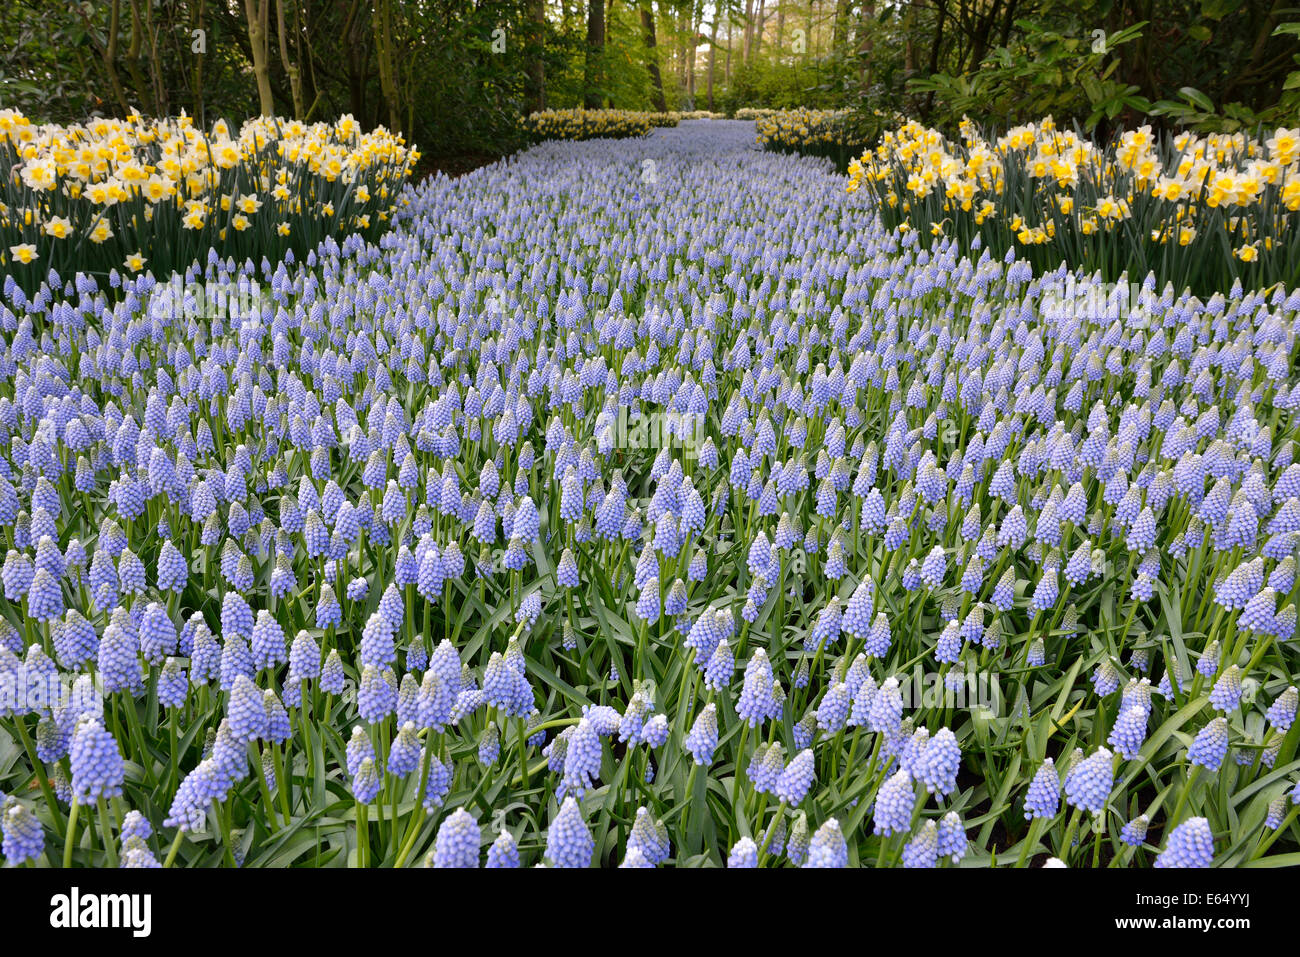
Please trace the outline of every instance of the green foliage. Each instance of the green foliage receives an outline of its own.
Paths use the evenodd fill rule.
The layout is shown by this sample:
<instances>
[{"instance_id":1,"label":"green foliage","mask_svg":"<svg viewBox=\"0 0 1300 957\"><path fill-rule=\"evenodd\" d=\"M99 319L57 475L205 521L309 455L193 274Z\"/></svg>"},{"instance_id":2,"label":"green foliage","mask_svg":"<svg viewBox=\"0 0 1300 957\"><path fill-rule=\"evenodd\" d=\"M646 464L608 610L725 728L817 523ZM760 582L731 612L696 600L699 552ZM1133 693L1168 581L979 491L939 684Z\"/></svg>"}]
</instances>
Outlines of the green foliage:
<instances>
[{"instance_id":1,"label":"green foliage","mask_svg":"<svg viewBox=\"0 0 1300 957\"><path fill-rule=\"evenodd\" d=\"M719 99L721 110L732 117L739 108L793 109L802 106L814 108L832 108L843 101L820 87L822 77L816 64L759 61L739 66L733 74L731 83Z\"/></svg>"},{"instance_id":2,"label":"green foliage","mask_svg":"<svg viewBox=\"0 0 1300 957\"><path fill-rule=\"evenodd\" d=\"M1150 104L1134 85L1115 79L1119 61L1113 51L1139 37L1146 21L1108 35L1102 42L1041 29L1032 21L1020 21L1026 37L1019 43L994 49L971 75L950 76L943 73L908 81L909 92L934 95L935 116L941 126L954 128L966 114L1000 126L1011 126L1044 116L1083 117L1082 127L1092 132L1105 120L1114 120L1124 111L1148 112Z\"/></svg>"}]
</instances>

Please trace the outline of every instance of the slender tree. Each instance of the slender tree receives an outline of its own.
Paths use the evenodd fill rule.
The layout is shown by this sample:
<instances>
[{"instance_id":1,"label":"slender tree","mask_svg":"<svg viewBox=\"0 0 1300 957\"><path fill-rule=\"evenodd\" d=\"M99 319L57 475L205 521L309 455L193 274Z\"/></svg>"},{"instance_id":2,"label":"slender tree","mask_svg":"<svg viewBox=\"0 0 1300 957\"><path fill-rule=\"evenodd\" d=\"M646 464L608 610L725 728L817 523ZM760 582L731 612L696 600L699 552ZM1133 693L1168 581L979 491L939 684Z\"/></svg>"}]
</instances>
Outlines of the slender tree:
<instances>
[{"instance_id":1,"label":"slender tree","mask_svg":"<svg viewBox=\"0 0 1300 957\"><path fill-rule=\"evenodd\" d=\"M707 94L708 110L715 111L714 90L714 83L718 30L718 23L719 11L715 8L712 18L709 43L709 52L707 76Z\"/></svg>"},{"instance_id":2,"label":"slender tree","mask_svg":"<svg viewBox=\"0 0 1300 957\"><path fill-rule=\"evenodd\" d=\"M606 32L605 0L588 0L587 33L587 44L584 65L584 88L583 92L584 106L589 109L599 108L602 104L604 92L603 62Z\"/></svg>"},{"instance_id":3,"label":"slender tree","mask_svg":"<svg viewBox=\"0 0 1300 957\"><path fill-rule=\"evenodd\" d=\"M546 107L544 49L546 20L545 15L545 0L527 0L527 68L525 80L525 95L526 107L529 112L540 111Z\"/></svg>"},{"instance_id":4,"label":"slender tree","mask_svg":"<svg viewBox=\"0 0 1300 957\"><path fill-rule=\"evenodd\" d=\"M651 0L640 0L639 7L643 39L647 61L647 68L651 83L651 100L656 111L665 112L667 108L659 62L656 36L655 17Z\"/></svg>"},{"instance_id":5,"label":"slender tree","mask_svg":"<svg viewBox=\"0 0 1300 957\"><path fill-rule=\"evenodd\" d=\"M271 0L244 0L249 43L258 93L260 114L264 116L274 116L274 105L270 80L269 12Z\"/></svg>"}]
</instances>

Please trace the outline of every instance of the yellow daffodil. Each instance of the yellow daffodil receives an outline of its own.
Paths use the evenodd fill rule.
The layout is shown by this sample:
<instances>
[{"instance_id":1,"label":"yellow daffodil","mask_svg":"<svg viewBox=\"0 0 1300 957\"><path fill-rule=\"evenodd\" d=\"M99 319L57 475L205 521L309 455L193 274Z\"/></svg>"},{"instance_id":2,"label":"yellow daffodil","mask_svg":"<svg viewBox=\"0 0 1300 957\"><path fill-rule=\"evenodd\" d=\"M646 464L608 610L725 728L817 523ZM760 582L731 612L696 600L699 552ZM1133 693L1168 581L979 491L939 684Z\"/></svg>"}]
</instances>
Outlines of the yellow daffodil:
<instances>
[{"instance_id":1,"label":"yellow daffodil","mask_svg":"<svg viewBox=\"0 0 1300 957\"><path fill-rule=\"evenodd\" d=\"M24 264L29 264L39 257L36 247L31 244L19 244L10 247L10 252L14 261Z\"/></svg>"},{"instance_id":2,"label":"yellow daffodil","mask_svg":"<svg viewBox=\"0 0 1300 957\"><path fill-rule=\"evenodd\" d=\"M64 239L73 233L73 227L70 221L63 217L53 216L43 224L42 230L45 234L57 239Z\"/></svg>"}]
</instances>

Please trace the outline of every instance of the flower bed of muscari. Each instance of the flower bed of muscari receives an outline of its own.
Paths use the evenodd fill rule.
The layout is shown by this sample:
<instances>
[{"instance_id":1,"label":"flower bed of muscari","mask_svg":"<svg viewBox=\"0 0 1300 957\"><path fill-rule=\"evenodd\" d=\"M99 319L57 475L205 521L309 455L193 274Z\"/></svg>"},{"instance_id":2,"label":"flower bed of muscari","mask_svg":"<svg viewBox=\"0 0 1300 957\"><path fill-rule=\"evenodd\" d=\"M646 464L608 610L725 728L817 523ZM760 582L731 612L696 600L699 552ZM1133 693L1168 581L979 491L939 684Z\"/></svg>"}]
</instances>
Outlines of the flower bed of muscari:
<instances>
[{"instance_id":1,"label":"flower bed of muscari","mask_svg":"<svg viewBox=\"0 0 1300 957\"><path fill-rule=\"evenodd\" d=\"M1101 146L1075 131L1059 129L1050 118L991 137L964 119L959 144L912 120L901 125L849 167L850 189L867 188L877 197L885 226L917 231L926 247L938 237L956 238L967 248L976 235L995 255L1013 247L1040 271L1061 263L1110 280L1154 272L1158 279L1207 297L1240 279L1247 288L1267 288L1280 281L1293 289L1300 280L1300 132L1283 128L1256 138L1244 134L1154 135L1148 126L1120 133Z\"/></svg>"},{"instance_id":2,"label":"flower bed of muscari","mask_svg":"<svg viewBox=\"0 0 1300 957\"><path fill-rule=\"evenodd\" d=\"M550 109L529 114L521 120L525 133L534 140L560 140L577 141L601 138L615 139L644 137L654 128L677 126L678 114L608 109L587 109L579 107L570 109Z\"/></svg>"},{"instance_id":3,"label":"flower bed of muscari","mask_svg":"<svg viewBox=\"0 0 1300 957\"><path fill-rule=\"evenodd\" d=\"M373 240L388 226L401 189L420 154L382 127L364 134L350 115L332 123L307 124L278 118L249 119L234 135L222 120L206 134L185 117L157 120L134 115L124 120L106 118L68 126L33 123L16 110L0 110L0 265L30 294L47 274L83 272L106 280L112 273L165 275L205 258L210 248L223 258L281 261L289 251L301 256L325 239L356 233Z\"/></svg>"},{"instance_id":4,"label":"flower bed of muscari","mask_svg":"<svg viewBox=\"0 0 1300 957\"><path fill-rule=\"evenodd\" d=\"M1025 259L965 256L950 238L925 249L879 224L865 191L851 195L821 160L754 152L749 125L712 120L639 142L549 143L456 180L426 180L379 244L329 240L299 263L261 266L210 259L206 275L265 283L271 303L241 318L150 315L152 276L129 277L113 301L83 282L30 297L4 283L0 511L6 545L0 634L2 853L11 865L241 866L1193 866L1296 862L1296 553L1299 524L1297 293L1191 296L1145 283L1130 316L1048 294L1065 272L1037 275ZM644 157L656 159L658 183L641 180Z\"/></svg>"}]
</instances>

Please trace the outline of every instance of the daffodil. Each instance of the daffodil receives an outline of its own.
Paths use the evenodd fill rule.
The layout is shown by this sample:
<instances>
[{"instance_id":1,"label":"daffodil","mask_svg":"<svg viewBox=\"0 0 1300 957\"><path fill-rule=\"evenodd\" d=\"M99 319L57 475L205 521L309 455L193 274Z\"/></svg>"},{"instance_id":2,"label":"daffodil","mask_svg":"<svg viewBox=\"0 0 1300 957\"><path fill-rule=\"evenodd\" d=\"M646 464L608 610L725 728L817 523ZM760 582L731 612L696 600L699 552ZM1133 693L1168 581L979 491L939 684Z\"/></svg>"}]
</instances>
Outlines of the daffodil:
<instances>
[{"instance_id":1,"label":"daffodil","mask_svg":"<svg viewBox=\"0 0 1300 957\"><path fill-rule=\"evenodd\" d=\"M19 244L10 247L10 252L14 261L24 264L29 264L39 257L36 247L31 244Z\"/></svg>"},{"instance_id":2,"label":"daffodil","mask_svg":"<svg viewBox=\"0 0 1300 957\"><path fill-rule=\"evenodd\" d=\"M74 230L72 224L67 218L58 216L53 216L43 224L42 230L45 234L57 239L63 239L71 235Z\"/></svg>"}]
</instances>

